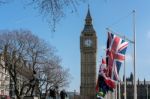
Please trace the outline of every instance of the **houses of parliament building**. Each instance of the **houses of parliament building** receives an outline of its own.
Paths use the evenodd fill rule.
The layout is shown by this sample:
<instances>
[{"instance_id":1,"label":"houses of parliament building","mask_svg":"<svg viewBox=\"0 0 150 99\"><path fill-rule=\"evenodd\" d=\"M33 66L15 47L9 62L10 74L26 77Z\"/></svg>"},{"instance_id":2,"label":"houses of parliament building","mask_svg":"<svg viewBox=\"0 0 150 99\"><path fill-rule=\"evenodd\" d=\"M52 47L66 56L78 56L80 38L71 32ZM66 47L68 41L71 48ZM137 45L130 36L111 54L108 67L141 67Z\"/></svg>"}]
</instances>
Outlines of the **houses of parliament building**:
<instances>
[{"instance_id":1,"label":"houses of parliament building","mask_svg":"<svg viewBox=\"0 0 150 99\"><path fill-rule=\"evenodd\" d=\"M137 99L150 99L150 81L146 81L146 79L145 79L142 81L141 82L138 78L137 83ZM133 78L133 74L131 73L129 78L126 78L126 99L134 99L134 89ZM121 82L120 89L121 93L120 91L121 95L121 99L124 99L124 82L125 78L123 76L123 82Z\"/></svg>"}]
</instances>

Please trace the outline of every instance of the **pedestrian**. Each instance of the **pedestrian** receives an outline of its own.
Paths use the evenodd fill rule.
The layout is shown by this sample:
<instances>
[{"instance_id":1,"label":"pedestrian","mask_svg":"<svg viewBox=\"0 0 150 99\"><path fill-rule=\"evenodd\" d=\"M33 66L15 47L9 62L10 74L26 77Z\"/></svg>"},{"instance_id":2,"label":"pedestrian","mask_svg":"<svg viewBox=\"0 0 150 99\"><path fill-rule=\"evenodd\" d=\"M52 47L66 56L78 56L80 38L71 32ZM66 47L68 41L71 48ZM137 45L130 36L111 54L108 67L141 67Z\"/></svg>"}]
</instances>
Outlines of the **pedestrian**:
<instances>
[{"instance_id":1,"label":"pedestrian","mask_svg":"<svg viewBox=\"0 0 150 99\"><path fill-rule=\"evenodd\" d=\"M67 94L65 90L62 90L60 93L60 95L61 99L65 99L67 96Z\"/></svg>"},{"instance_id":2,"label":"pedestrian","mask_svg":"<svg viewBox=\"0 0 150 99\"><path fill-rule=\"evenodd\" d=\"M54 89L50 89L50 96L52 99L56 99L56 90Z\"/></svg>"}]
</instances>

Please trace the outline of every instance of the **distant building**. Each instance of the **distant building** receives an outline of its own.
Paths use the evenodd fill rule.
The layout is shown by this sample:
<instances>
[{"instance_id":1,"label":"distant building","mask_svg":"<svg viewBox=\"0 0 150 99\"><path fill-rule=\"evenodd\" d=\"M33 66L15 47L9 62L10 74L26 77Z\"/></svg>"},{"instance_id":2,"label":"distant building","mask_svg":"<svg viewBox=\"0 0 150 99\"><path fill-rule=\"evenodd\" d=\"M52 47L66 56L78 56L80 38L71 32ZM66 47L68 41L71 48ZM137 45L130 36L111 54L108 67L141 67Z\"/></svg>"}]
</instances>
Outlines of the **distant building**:
<instances>
[{"instance_id":1,"label":"distant building","mask_svg":"<svg viewBox=\"0 0 150 99\"><path fill-rule=\"evenodd\" d=\"M150 99L150 81L146 81L144 78L144 81L140 81L138 78L137 85L137 99ZM134 99L134 88L133 79L133 75L132 72L129 78L126 78L126 87L127 85L126 90L127 99ZM122 82L121 83L121 87L120 85L121 93L121 99L124 99L124 82ZM123 81L124 81L124 77L123 76Z\"/></svg>"},{"instance_id":2,"label":"distant building","mask_svg":"<svg viewBox=\"0 0 150 99\"><path fill-rule=\"evenodd\" d=\"M0 54L0 65L1 63L0 68L0 95L7 95L11 97L15 97L15 92L14 83L9 74L8 70L6 69L4 61L3 56L4 55ZM18 83L17 81L18 85L16 86L18 86L20 90L23 82L24 80L29 81L29 79L32 79L32 74L33 74L32 70L25 65L25 66L22 67L17 69L17 77L18 81L17 79Z\"/></svg>"},{"instance_id":3,"label":"distant building","mask_svg":"<svg viewBox=\"0 0 150 99\"><path fill-rule=\"evenodd\" d=\"M0 57L0 61L2 65L3 63L3 66L0 66L0 95L9 95L9 91L10 79L9 75L6 69L5 68L4 66L3 68L4 64L4 63L1 58L3 57Z\"/></svg>"}]
</instances>

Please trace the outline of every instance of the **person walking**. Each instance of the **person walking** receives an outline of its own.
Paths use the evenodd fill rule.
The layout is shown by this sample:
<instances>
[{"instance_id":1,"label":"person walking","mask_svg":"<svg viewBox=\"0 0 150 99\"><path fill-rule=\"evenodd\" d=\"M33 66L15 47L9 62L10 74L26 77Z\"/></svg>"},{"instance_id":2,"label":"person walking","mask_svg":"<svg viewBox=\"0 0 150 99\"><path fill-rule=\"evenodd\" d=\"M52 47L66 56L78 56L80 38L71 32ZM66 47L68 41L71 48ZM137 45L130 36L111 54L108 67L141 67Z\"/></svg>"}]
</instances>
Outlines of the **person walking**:
<instances>
[{"instance_id":1,"label":"person walking","mask_svg":"<svg viewBox=\"0 0 150 99\"><path fill-rule=\"evenodd\" d=\"M50 96L51 98L49 99L53 98L51 99L56 99L56 90L54 89L50 89Z\"/></svg>"},{"instance_id":2,"label":"person walking","mask_svg":"<svg viewBox=\"0 0 150 99\"><path fill-rule=\"evenodd\" d=\"M67 94L65 90L62 90L60 93L60 95L61 99L65 99L67 96Z\"/></svg>"}]
</instances>

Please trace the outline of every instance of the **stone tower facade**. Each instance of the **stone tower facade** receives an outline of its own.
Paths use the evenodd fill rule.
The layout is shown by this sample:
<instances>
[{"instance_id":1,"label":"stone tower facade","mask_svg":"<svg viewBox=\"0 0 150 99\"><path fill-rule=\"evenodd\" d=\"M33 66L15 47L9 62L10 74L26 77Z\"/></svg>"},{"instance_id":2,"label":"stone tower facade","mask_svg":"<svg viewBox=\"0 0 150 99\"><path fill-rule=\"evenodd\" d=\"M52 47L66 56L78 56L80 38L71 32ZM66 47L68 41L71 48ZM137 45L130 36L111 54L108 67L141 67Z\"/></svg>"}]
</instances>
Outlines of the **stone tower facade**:
<instances>
[{"instance_id":1,"label":"stone tower facade","mask_svg":"<svg viewBox=\"0 0 150 99\"><path fill-rule=\"evenodd\" d=\"M81 98L79 99L95 99L96 93L95 94L96 78L96 61L97 45L97 38L96 33L94 29L92 24L92 20L89 9L88 8L88 12L85 20L85 25L83 31L81 33L80 40L80 44L81 60L81 79L80 94Z\"/></svg>"}]
</instances>

